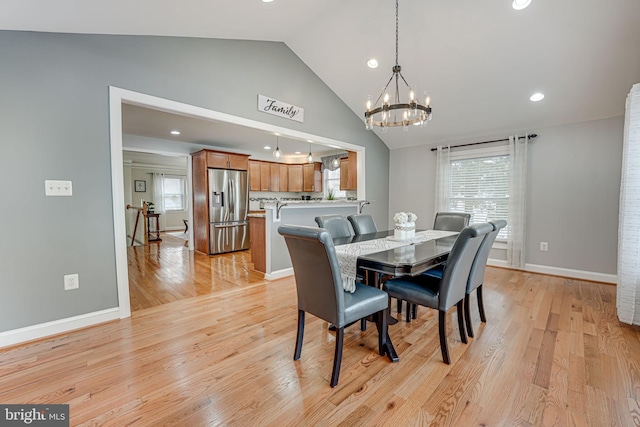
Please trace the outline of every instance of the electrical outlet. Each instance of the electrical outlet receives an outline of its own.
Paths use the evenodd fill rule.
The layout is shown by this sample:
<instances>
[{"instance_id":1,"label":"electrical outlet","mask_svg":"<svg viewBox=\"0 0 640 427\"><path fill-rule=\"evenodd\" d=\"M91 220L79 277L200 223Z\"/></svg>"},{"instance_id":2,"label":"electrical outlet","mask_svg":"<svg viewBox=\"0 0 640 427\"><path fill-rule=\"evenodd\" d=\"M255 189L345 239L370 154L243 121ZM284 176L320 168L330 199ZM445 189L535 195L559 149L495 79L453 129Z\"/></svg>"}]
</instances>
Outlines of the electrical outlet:
<instances>
[{"instance_id":1,"label":"electrical outlet","mask_svg":"<svg viewBox=\"0 0 640 427\"><path fill-rule=\"evenodd\" d=\"M49 180L45 180L45 196L72 196L72 181Z\"/></svg>"},{"instance_id":2,"label":"electrical outlet","mask_svg":"<svg viewBox=\"0 0 640 427\"><path fill-rule=\"evenodd\" d=\"M78 289L79 287L79 278L78 274L72 274L68 275L64 275L64 288L65 290L69 290Z\"/></svg>"},{"instance_id":3,"label":"electrical outlet","mask_svg":"<svg viewBox=\"0 0 640 427\"><path fill-rule=\"evenodd\" d=\"M548 251L548 242L540 242L540 251Z\"/></svg>"}]
</instances>

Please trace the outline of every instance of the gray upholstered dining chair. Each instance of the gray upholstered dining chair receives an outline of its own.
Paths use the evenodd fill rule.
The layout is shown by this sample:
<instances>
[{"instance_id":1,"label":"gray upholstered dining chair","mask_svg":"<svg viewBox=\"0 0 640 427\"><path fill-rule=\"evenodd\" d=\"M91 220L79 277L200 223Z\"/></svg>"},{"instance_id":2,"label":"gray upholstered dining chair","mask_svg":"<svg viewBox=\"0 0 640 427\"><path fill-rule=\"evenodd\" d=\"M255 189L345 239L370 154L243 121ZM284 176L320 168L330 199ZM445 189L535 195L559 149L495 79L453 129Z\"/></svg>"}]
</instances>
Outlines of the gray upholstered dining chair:
<instances>
[{"instance_id":1,"label":"gray upholstered dining chair","mask_svg":"<svg viewBox=\"0 0 640 427\"><path fill-rule=\"evenodd\" d=\"M353 227L349 221L345 216L341 215L323 215L315 217L315 221L320 228L324 228L328 231L332 238L346 237L350 237L354 235Z\"/></svg>"},{"instance_id":2,"label":"gray upholstered dining chair","mask_svg":"<svg viewBox=\"0 0 640 427\"><path fill-rule=\"evenodd\" d=\"M490 223L494 229L486 235L477 253L471 268L468 280L464 305L467 332L470 337L474 337L474 332L472 327L470 309L470 294L477 290L478 307L481 321L486 323L486 318L483 300L483 286L486 266L489 254L493 244L498 234L508 223L504 220L490 221Z\"/></svg>"},{"instance_id":3,"label":"gray upholstered dining chair","mask_svg":"<svg viewBox=\"0 0 640 427\"><path fill-rule=\"evenodd\" d=\"M470 214L455 212L436 212L434 223L433 230L452 231L459 232L467 226L469 225L470 219ZM406 311L407 321L410 321L410 317L417 318L417 307L407 304ZM402 300L398 299L397 304L397 312L402 313ZM431 271L432 275L439 275L441 278L442 268Z\"/></svg>"},{"instance_id":4,"label":"gray upholstered dining chair","mask_svg":"<svg viewBox=\"0 0 640 427\"><path fill-rule=\"evenodd\" d=\"M348 219L352 226L355 234L356 235L375 233L377 232L377 228L372 216L369 214L356 214L354 215L349 215Z\"/></svg>"},{"instance_id":5,"label":"gray upholstered dining chair","mask_svg":"<svg viewBox=\"0 0 640 427\"><path fill-rule=\"evenodd\" d=\"M435 217L433 230L455 231L459 232L464 228L469 225L470 218L470 214L463 213L457 212L437 212Z\"/></svg>"},{"instance_id":6,"label":"gray upholstered dining chair","mask_svg":"<svg viewBox=\"0 0 640 427\"><path fill-rule=\"evenodd\" d=\"M458 324L462 343L467 343L467 339L464 326L463 302L466 294L466 288L472 264L485 235L493 230L493 226L488 223L471 225L463 229L458 236L451 250L441 279L425 275L421 275L414 277L400 277L388 280L383 284L383 289L391 296L411 303L439 310L439 330L442 358L445 363L450 364L450 359L446 334L446 315L450 308L457 306Z\"/></svg>"},{"instance_id":7,"label":"gray upholstered dining chair","mask_svg":"<svg viewBox=\"0 0 640 427\"><path fill-rule=\"evenodd\" d=\"M378 330L378 352L384 356L388 338L388 295L380 289L357 283L355 292L351 293L344 290L341 273L331 234L325 229L301 226L283 225L278 228L278 232L285 238L293 266L297 291L298 309L298 324L294 360L299 360L301 353L304 331L305 313L310 313L336 326L336 342L331 383L331 387L337 386L341 363L345 326L374 313Z\"/></svg>"}]
</instances>

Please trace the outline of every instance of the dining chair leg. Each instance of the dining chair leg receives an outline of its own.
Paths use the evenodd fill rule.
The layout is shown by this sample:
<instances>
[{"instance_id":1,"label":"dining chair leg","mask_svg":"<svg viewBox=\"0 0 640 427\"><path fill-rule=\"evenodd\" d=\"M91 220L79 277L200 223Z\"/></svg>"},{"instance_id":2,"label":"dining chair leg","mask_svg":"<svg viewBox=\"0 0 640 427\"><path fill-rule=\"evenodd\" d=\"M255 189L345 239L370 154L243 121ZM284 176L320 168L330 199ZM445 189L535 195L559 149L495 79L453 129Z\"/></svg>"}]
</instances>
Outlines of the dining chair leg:
<instances>
[{"instance_id":1,"label":"dining chair leg","mask_svg":"<svg viewBox=\"0 0 640 427\"><path fill-rule=\"evenodd\" d=\"M294 356L294 360L298 360L300 358L304 332L305 314L304 310L298 310L298 318L297 335Z\"/></svg>"},{"instance_id":2,"label":"dining chair leg","mask_svg":"<svg viewBox=\"0 0 640 427\"><path fill-rule=\"evenodd\" d=\"M397 299L397 313L402 313L402 307L403 301L401 299Z\"/></svg>"},{"instance_id":3,"label":"dining chair leg","mask_svg":"<svg viewBox=\"0 0 640 427\"><path fill-rule=\"evenodd\" d=\"M385 349L388 338L388 314L389 310L387 308L375 314L376 324L377 329L378 333L379 355L384 356L386 353Z\"/></svg>"},{"instance_id":4,"label":"dining chair leg","mask_svg":"<svg viewBox=\"0 0 640 427\"><path fill-rule=\"evenodd\" d=\"M463 301L465 300L460 300L457 304L457 312L458 322L461 339L462 342L466 344L468 343L467 336L465 331L464 318L464 312Z\"/></svg>"},{"instance_id":5,"label":"dining chair leg","mask_svg":"<svg viewBox=\"0 0 640 427\"><path fill-rule=\"evenodd\" d=\"M331 388L337 386L341 365L342 354L344 335L344 327L337 329L336 338L336 344L334 357L334 361L332 375L330 384Z\"/></svg>"},{"instance_id":6,"label":"dining chair leg","mask_svg":"<svg viewBox=\"0 0 640 427\"><path fill-rule=\"evenodd\" d=\"M361 320L360 318L360 323L361 329L362 331L366 331L367 325L366 321L367 322L366 318L362 318Z\"/></svg>"},{"instance_id":7,"label":"dining chair leg","mask_svg":"<svg viewBox=\"0 0 640 427\"><path fill-rule=\"evenodd\" d=\"M412 319L417 319L417 309L418 305L416 304L412 304Z\"/></svg>"},{"instance_id":8,"label":"dining chair leg","mask_svg":"<svg viewBox=\"0 0 640 427\"><path fill-rule=\"evenodd\" d=\"M484 308L483 297L483 293L482 288L483 290L483 285L480 285L477 289L477 293L478 305L480 314L480 318L482 322L486 323L486 317Z\"/></svg>"},{"instance_id":9,"label":"dining chair leg","mask_svg":"<svg viewBox=\"0 0 640 427\"><path fill-rule=\"evenodd\" d=\"M464 313L467 329L468 336L473 338L474 334L472 325L471 321L470 304L470 294L466 294L465 296L464 303Z\"/></svg>"},{"instance_id":10,"label":"dining chair leg","mask_svg":"<svg viewBox=\"0 0 640 427\"><path fill-rule=\"evenodd\" d=\"M443 360L446 364L450 364L450 360L447 342L446 331L446 311L439 311L439 332L441 351Z\"/></svg>"},{"instance_id":11,"label":"dining chair leg","mask_svg":"<svg viewBox=\"0 0 640 427\"><path fill-rule=\"evenodd\" d=\"M406 322L409 323L411 322L411 311L412 303L408 301L406 301Z\"/></svg>"}]
</instances>

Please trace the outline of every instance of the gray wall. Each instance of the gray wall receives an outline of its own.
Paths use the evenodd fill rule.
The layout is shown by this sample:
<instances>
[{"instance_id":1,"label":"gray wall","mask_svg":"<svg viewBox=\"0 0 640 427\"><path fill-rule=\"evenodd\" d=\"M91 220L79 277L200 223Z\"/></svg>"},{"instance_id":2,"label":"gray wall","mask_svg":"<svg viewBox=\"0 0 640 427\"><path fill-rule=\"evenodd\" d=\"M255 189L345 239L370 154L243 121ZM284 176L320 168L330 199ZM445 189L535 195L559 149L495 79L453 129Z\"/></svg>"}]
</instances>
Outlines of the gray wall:
<instances>
[{"instance_id":1,"label":"gray wall","mask_svg":"<svg viewBox=\"0 0 640 427\"><path fill-rule=\"evenodd\" d=\"M616 275L618 210L622 152L623 117L612 118L534 130L538 135L529 150L526 250L526 263L530 264ZM418 214L417 228L428 228L432 226L435 207L434 199L436 155L424 146L390 151L390 219L395 211L412 210ZM549 242L549 252L539 252L539 241ZM496 138L488 137L474 140L490 140ZM497 139L507 135L495 135Z\"/></svg>"},{"instance_id":2,"label":"gray wall","mask_svg":"<svg viewBox=\"0 0 640 427\"><path fill-rule=\"evenodd\" d=\"M371 208L378 222L388 222L388 148L372 133L365 131L362 120L350 110L282 43L161 37L79 35L0 31L0 115L3 125L3 154L0 158L0 176L5 183L4 200L20 200L18 209L2 209L3 237L0 244L0 264L2 296L0 300L0 332L115 307L117 303L109 149L108 89L110 85L359 145L366 146L367 197L377 201ZM256 105L258 92L305 108L305 123L298 123L258 112ZM44 179L73 180L73 197L44 197ZM63 274L79 273L80 290L63 291Z\"/></svg>"}]
</instances>

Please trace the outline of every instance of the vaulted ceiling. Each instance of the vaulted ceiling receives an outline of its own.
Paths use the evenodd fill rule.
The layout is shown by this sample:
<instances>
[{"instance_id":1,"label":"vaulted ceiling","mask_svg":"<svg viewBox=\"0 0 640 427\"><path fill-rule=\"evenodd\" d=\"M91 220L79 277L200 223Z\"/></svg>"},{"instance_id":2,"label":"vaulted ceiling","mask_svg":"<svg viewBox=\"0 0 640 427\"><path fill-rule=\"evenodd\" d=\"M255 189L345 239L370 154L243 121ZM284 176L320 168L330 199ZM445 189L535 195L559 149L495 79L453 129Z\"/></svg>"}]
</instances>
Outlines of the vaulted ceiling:
<instances>
[{"instance_id":1,"label":"vaulted ceiling","mask_svg":"<svg viewBox=\"0 0 640 427\"><path fill-rule=\"evenodd\" d=\"M399 0L399 61L408 82L417 87L419 93L430 91L434 112L432 121L425 128L411 128L408 133L394 128L385 133L374 130L390 148L396 148L513 132L616 116L624 114L625 98L633 83L640 82L640 0L533 0L528 8L517 12L511 6L511 0ZM275 0L269 4L258 0L116 0L93 2L78 0L3 0L0 9L0 29L81 33L159 35L282 41L312 69L358 116L362 116L367 95L377 96L390 77L395 60L395 2L391 0ZM536 104L528 100L533 92L545 92L546 98ZM374 56L381 65L376 69L367 68L366 61Z\"/></svg>"}]
</instances>

